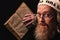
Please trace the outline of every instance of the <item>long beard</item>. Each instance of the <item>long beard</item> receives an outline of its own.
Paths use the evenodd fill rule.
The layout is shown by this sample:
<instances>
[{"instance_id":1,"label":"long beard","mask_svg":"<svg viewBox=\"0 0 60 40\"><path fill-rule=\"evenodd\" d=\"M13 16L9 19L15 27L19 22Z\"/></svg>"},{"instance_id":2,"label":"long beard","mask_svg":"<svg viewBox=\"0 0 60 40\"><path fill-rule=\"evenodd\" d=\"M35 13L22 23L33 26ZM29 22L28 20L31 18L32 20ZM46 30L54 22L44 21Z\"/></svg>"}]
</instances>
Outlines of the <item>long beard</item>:
<instances>
[{"instance_id":1,"label":"long beard","mask_svg":"<svg viewBox=\"0 0 60 40\"><path fill-rule=\"evenodd\" d=\"M54 37L55 33L55 31L54 31L47 26L48 25L44 26L38 25L37 26L35 30L35 34L33 35L35 35L35 39L38 40L50 40Z\"/></svg>"}]
</instances>

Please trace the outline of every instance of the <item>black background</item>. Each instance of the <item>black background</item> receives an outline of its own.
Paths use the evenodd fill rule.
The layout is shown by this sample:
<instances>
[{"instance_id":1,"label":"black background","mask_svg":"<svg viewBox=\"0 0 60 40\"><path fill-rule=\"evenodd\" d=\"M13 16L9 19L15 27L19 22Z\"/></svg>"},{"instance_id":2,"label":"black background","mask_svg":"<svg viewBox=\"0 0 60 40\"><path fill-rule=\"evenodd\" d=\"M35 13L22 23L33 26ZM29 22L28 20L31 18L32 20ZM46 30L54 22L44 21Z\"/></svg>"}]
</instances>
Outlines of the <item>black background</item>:
<instances>
[{"instance_id":1,"label":"black background","mask_svg":"<svg viewBox=\"0 0 60 40\"><path fill-rule=\"evenodd\" d=\"M13 34L5 27L7 26L4 26L4 24L10 17L16 10L20 5L23 1L28 5L32 12L36 13L37 9L37 4L39 0L0 0L0 40L17 40Z\"/></svg>"}]
</instances>

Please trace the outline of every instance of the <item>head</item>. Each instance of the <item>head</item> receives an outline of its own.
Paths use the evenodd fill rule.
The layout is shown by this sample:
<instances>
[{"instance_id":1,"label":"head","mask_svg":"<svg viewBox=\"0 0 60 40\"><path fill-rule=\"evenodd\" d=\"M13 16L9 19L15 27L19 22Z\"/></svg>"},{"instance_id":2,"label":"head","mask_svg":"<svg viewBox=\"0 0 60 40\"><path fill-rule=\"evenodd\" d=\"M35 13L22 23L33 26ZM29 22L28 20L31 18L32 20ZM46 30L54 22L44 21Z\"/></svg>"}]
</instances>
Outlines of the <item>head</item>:
<instances>
[{"instance_id":1,"label":"head","mask_svg":"<svg viewBox=\"0 0 60 40\"><path fill-rule=\"evenodd\" d=\"M57 12L60 12L60 0L55 0L57 1L53 0L40 0L37 7L37 16L36 14L37 18L37 22L38 22L36 27L35 30L35 36L36 40L50 40L54 37L57 30L57 24L56 26L57 18Z\"/></svg>"},{"instance_id":2,"label":"head","mask_svg":"<svg viewBox=\"0 0 60 40\"><path fill-rule=\"evenodd\" d=\"M44 4L40 4L42 5L37 6L37 16L36 14L37 18L37 23L38 21L37 26L35 29L35 38L38 40L48 40L53 38L57 29L56 30L57 26L56 24L57 18L57 14L56 10L55 10L50 6Z\"/></svg>"}]
</instances>

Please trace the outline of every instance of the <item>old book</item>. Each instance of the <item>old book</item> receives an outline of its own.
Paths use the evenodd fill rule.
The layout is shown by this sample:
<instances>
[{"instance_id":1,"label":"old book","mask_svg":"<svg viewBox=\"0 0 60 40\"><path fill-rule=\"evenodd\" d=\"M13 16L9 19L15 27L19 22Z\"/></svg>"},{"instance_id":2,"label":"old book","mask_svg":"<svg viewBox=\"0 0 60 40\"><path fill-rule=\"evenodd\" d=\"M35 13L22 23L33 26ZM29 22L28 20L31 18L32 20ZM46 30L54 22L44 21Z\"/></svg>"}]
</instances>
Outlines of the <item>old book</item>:
<instances>
[{"instance_id":1,"label":"old book","mask_svg":"<svg viewBox=\"0 0 60 40\"><path fill-rule=\"evenodd\" d=\"M26 27L24 23L22 22L22 18L23 18L25 14L29 13L33 13L24 2L23 2L16 11L6 22L4 25L10 30L8 31L11 31L15 37L19 40L21 40L25 34L26 34L29 29L27 28Z\"/></svg>"}]
</instances>

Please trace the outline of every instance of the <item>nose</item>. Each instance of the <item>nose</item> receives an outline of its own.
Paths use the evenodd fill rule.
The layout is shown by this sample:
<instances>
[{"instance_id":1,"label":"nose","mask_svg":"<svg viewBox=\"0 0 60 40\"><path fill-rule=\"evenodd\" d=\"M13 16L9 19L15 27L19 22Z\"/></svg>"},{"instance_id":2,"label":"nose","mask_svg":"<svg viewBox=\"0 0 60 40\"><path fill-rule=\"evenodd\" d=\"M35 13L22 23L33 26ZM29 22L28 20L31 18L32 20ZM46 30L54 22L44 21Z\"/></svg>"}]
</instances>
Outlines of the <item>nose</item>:
<instances>
[{"instance_id":1,"label":"nose","mask_svg":"<svg viewBox=\"0 0 60 40\"><path fill-rule=\"evenodd\" d=\"M45 21L43 14L42 16L41 14L40 21L44 23Z\"/></svg>"}]
</instances>

